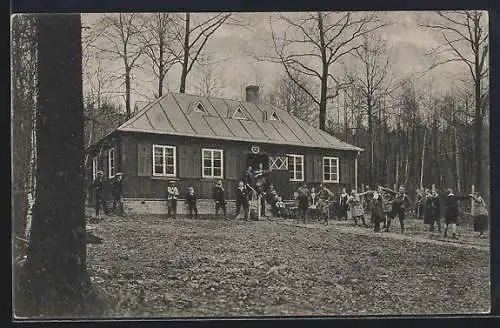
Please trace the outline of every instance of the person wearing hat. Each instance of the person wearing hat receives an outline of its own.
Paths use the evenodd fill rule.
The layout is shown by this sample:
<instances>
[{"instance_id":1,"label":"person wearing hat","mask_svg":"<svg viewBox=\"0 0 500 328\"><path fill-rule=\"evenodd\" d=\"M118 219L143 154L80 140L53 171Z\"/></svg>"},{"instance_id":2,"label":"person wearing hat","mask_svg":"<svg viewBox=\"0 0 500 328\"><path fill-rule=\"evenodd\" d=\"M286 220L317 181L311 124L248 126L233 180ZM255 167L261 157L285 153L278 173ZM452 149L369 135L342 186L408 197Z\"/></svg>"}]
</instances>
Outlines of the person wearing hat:
<instances>
[{"instance_id":1,"label":"person wearing hat","mask_svg":"<svg viewBox=\"0 0 500 328\"><path fill-rule=\"evenodd\" d=\"M124 214L123 206L122 191L123 173L119 172L117 173L116 173L115 177L112 183L112 196L113 198L112 209L115 214L118 210L118 216L123 216Z\"/></svg>"},{"instance_id":2,"label":"person wearing hat","mask_svg":"<svg viewBox=\"0 0 500 328\"><path fill-rule=\"evenodd\" d=\"M96 177L91 186L91 188L93 188L95 192L95 209L96 219L101 219L100 212L101 207L107 216L109 212L108 209L104 195L104 183L105 185L104 177L104 172L100 170L96 173Z\"/></svg>"},{"instance_id":3,"label":"person wearing hat","mask_svg":"<svg viewBox=\"0 0 500 328\"><path fill-rule=\"evenodd\" d=\"M218 180L214 187L213 193L213 197L215 201L215 213L217 216L221 208L225 219L227 220L227 212L226 207L225 192L221 180Z\"/></svg>"},{"instance_id":4,"label":"person wearing hat","mask_svg":"<svg viewBox=\"0 0 500 328\"><path fill-rule=\"evenodd\" d=\"M171 180L170 182L169 180L169 185L167 188L167 201L168 213L168 217L172 216L173 219L176 219L177 207L177 201L179 194L179 192L177 186L175 185L175 181Z\"/></svg>"},{"instance_id":5,"label":"person wearing hat","mask_svg":"<svg viewBox=\"0 0 500 328\"><path fill-rule=\"evenodd\" d=\"M446 238L450 227L452 231L452 238L457 240L456 231L456 227L458 219L459 211L459 200L465 200L469 198L469 196L456 196L453 191L450 187L446 192L446 196L444 200L444 206L445 222L446 226L445 228L444 235Z\"/></svg>"}]
</instances>

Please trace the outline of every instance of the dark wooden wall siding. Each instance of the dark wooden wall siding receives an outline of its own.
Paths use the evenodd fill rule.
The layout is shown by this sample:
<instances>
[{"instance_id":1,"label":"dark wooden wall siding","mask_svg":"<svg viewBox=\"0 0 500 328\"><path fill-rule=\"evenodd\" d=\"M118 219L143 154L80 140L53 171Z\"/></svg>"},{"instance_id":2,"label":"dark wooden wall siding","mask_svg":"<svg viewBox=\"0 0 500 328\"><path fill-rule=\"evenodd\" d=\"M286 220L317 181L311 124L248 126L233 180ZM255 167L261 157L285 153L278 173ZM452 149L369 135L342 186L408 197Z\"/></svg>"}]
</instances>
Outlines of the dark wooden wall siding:
<instances>
[{"instance_id":1,"label":"dark wooden wall siding","mask_svg":"<svg viewBox=\"0 0 500 328\"><path fill-rule=\"evenodd\" d=\"M250 152L252 144L242 142L182 137L144 134L123 134L121 140L121 170L125 173L124 186L124 197L139 198L165 198L168 180L176 180L179 190L182 195L186 193L189 186L193 186L197 192L200 198L212 198L212 188L217 179L201 179L201 148L224 149L224 176L223 181L228 199L234 199L234 190L245 169L246 161L246 153ZM323 178L322 157L327 156L339 157L340 170L339 175L339 183L325 183L331 190L338 194L342 187L354 188L354 152L330 151L300 147L274 145L258 144L261 153L267 153L271 155L291 153L304 155L305 175L306 183L311 186L318 187ZM152 148L153 144L177 146L177 178L152 177ZM302 182L291 182L291 188L290 197L300 186ZM105 151L106 160L103 167L107 167L107 151Z\"/></svg>"}]
</instances>

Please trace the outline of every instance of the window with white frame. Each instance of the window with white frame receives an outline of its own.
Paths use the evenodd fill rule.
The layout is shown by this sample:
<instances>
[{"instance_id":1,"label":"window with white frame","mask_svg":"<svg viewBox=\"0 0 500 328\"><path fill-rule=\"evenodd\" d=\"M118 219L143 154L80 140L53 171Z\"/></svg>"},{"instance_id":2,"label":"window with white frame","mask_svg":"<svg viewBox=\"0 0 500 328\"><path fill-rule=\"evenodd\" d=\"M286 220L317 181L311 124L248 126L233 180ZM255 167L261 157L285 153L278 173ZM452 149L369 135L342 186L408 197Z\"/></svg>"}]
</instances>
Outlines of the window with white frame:
<instances>
[{"instance_id":1,"label":"window with white frame","mask_svg":"<svg viewBox=\"0 0 500 328\"><path fill-rule=\"evenodd\" d=\"M338 183L339 181L339 161L338 157L323 157L323 181L325 182L329 182Z\"/></svg>"},{"instance_id":2,"label":"window with white frame","mask_svg":"<svg viewBox=\"0 0 500 328\"><path fill-rule=\"evenodd\" d=\"M115 150L114 148L110 148L108 151L108 174L109 178L113 178L115 175Z\"/></svg>"},{"instance_id":3,"label":"window with white frame","mask_svg":"<svg viewBox=\"0 0 500 328\"><path fill-rule=\"evenodd\" d=\"M97 175L98 167L98 158L97 156L93 156L92 161L92 176L93 180L95 180Z\"/></svg>"},{"instance_id":4,"label":"window with white frame","mask_svg":"<svg viewBox=\"0 0 500 328\"><path fill-rule=\"evenodd\" d=\"M171 177L176 176L176 147L167 145L153 145L153 176L162 176Z\"/></svg>"},{"instance_id":5,"label":"window with white frame","mask_svg":"<svg viewBox=\"0 0 500 328\"><path fill-rule=\"evenodd\" d=\"M288 168L291 174L291 178L289 179L292 181L304 181L304 155L288 154Z\"/></svg>"},{"instance_id":6,"label":"window with white frame","mask_svg":"<svg viewBox=\"0 0 500 328\"><path fill-rule=\"evenodd\" d=\"M223 178L223 150L219 149L212 149L202 148L202 178Z\"/></svg>"}]
</instances>

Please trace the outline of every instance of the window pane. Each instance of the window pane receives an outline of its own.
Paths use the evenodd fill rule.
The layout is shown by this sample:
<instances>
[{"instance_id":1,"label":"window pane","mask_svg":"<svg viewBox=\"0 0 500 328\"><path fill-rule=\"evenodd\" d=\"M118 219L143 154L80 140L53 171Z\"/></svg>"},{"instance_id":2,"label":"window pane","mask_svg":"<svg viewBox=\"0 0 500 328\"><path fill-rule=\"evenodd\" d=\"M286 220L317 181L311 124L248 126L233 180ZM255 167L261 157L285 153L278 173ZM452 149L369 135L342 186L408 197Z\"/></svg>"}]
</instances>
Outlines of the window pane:
<instances>
[{"instance_id":1,"label":"window pane","mask_svg":"<svg viewBox=\"0 0 500 328\"><path fill-rule=\"evenodd\" d=\"M220 159L215 159L214 162L214 167L219 167L219 169L222 165L222 163Z\"/></svg>"},{"instance_id":2,"label":"window pane","mask_svg":"<svg viewBox=\"0 0 500 328\"><path fill-rule=\"evenodd\" d=\"M203 150L203 156L206 160L206 158L211 158L211 151L209 150Z\"/></svg>"},{"instance_id":3,"label":"window pane","mask_svg":"<svg viewBox=\"0 0 500 328\"><path fill-rule=\"evenodd\" d=\"M167 165L166 168L166 174L174 174L174 166L172 165Z\"/></svg>"},{"instance_id":4,"label":"window pane","mask_svg":"<svg viewBox=\"0 0 500 328\"><path fill-rule=\"evenodd\" d=\"M330 181L330 175L327 173L325 173L323 177L323 180L326 181Z\"/></svg>"},{"instance_id":5,"label":"window pane","mask_svg":"<svg viewBox=\"0 0 500 328\"><path fill-rule=\"evenodd\" d=\"M216 177L220 177L221 175L221 169L219 168L214 168L214 176Z\"/></svg>"},{"instance_id":6,"label":"window pane","mask_svg":"<svg viewBox=\"0 0 500 328\"><path fill-rule=\"evenodd\" d=\"M203 164L204 167L209 167L213 166L211 164L211 159L209 158L210 159L205 158Z\"/></svg>"},{"instance_id":7,"label":"window pane","mask_svg":"<svg viewBox=\"0 0 500 328\"><path fill-rule=\"evenodd\" d=\"M303 179L302 172L298 171L296 175L296 179L298 180L302 180Z\"/></svg>"},{"instance_id":8,"label":"window pane","mask_svg":"<svg viewBox=\"0 0 500 328\"><path fill-rule=\"evenodd\" d=\"M203 173L204 171L204 176L210 176L212 175L211 168L204 168Z\"/></svg>"},{"instance_id":9,"label":"window pane","mask_svg":"<svg viewBox=\"0 0 500 328\"><path fill-rule=\"evenodd\" d=\"M220 160L222 157L222 152L220 151L214 151L214 159L216 159Z\"/></svg>"},{"instance_id":10,"label":"window pane","mask_svg":"<svg viewBox=\"0 0 500 328\"><path fill-rule=\"evenodd\" d=\"M174 149L172 148L165 148L165 156L172 156L173 158Z\"/></svg>"},{"instance_id":11,"label":"window pane","mask_svg":"<svg viewBox=\"0 0 500 328\"><path fill-rule=\"evenodd\" d=\"M154 173L157 174L163 174L163 166L161 165L155 165L154 169Z\"/></svg>"}]
</instances>

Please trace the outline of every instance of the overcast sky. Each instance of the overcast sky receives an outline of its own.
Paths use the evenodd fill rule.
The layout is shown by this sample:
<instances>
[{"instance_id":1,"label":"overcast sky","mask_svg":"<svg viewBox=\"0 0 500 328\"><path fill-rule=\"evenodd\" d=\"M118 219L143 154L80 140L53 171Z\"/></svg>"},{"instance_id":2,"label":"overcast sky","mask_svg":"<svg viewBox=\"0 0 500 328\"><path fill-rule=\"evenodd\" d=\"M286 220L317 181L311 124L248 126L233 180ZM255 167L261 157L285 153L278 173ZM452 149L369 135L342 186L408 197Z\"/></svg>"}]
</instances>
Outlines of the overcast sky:
<instances>
[{"instance_id":1,"label":"overcast sky","mask_svg":"<svg viewBox=\"0 0 500 328\"><path fill-rule=\"evenodd\" d=\"M223 87L221 91L223 98L242 99L244 86L252 84L260 85L262 93L270 92L284 70L280 65L276 64L257 62L248 55L248 49L262 47L265 41L270 39L269 17L274 13L246 13L242 15L253 24L245 29L233 26L224 26L220 28L206 46L206 51L212 58L225 60L216 66ZM416 23L418 15L428 16L434 14L429 12L380 12L380 16L384 19L392 22L393 24L379 31L379 35L391 46L392 62L392 67L398 78L404 78L411 75L420 77L419 82L422 86L427 84L432 80L433 90L443 90L450 86L451 82L466 75L465 67L458 63L451 63L440 67L422 76L421 75L431 64L430 58L424 54L441 42L439 35L417 27ZM153 77L138 70L134 71L134 92L132 96L132 106L136 100L145 100L145 96L151 96L155 85L150 83ZM174 67L168 74L167 87L170 91L177 92L180 78L180 67ZM193 71L188 77L187 86L187 93L196 93L194 86L198 83L197 72ZM84 25L90 26L98 20L101 14L84 14L82 18ZM117 61L113 66L108 69L117 71L121 69L121 63ZM273 28L280 29L279 23L273 20Z\"/></svg>"}]
</instances>

